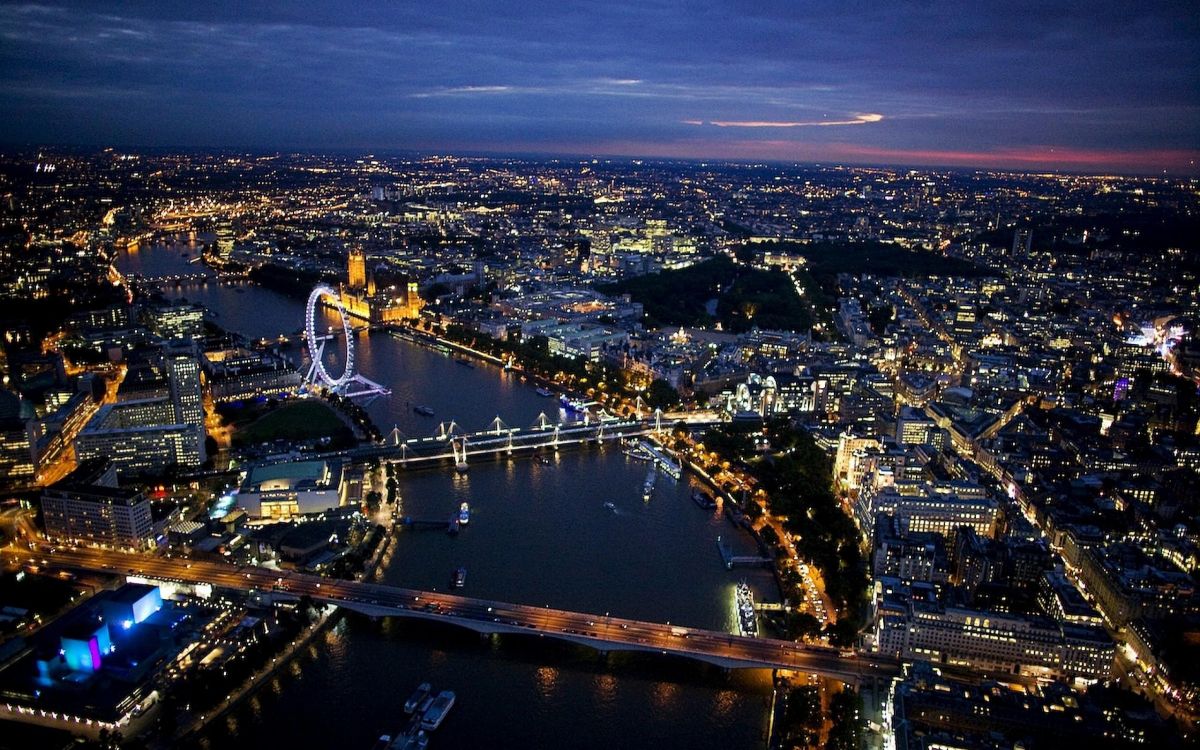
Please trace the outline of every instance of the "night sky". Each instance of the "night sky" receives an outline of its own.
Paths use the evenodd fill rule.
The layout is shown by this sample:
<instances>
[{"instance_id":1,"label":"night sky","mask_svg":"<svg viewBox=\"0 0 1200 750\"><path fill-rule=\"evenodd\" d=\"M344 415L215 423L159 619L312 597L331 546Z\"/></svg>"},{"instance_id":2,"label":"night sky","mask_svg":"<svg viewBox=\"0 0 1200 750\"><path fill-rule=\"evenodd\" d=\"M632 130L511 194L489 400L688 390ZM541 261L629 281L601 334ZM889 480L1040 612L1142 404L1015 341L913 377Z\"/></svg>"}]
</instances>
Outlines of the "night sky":
<instances>
[{"instance_id":1,"label":"night sky","mask_svg":"<svg viewBox=\"0 0 1200 750\"><path fill-rule=\"evenodd\" d=\"M1101 171L1196 173L1200 147L1200 6L1191 2L879 2L610 1L428 2L232 3L160 0L147 3L44 2L0 5L0 142L96 145L577 154L863 163L986 166Z\"/></svg>"}]
</instances>

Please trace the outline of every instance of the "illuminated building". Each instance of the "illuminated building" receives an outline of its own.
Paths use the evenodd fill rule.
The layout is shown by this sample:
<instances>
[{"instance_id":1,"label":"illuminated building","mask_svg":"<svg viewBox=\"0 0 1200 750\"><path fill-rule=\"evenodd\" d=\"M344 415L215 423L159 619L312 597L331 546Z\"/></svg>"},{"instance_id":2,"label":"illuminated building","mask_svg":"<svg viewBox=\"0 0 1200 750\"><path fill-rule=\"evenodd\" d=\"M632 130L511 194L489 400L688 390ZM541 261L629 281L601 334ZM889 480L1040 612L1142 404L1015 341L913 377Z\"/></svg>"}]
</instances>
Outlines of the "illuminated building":
<instances>
[{"instance_id":1,"label":"illuminated building","mask_svg":"<svg viewBox=\"0 0 1200 750\"><path fill-rule=\"evenodd\" d=\"M98 671L101 667L104 655L108 654L112 648L108 625L102 621L92 621L78 622L61 636L61 654L67 668L73 671L88 673Z\"/></svg>"},{"instance_id":2,"label":"illuminated building","mask_svg":"<svg viewBox=\"0 0 1200 750\"><path fill-rule=\"evenodd\" d=\"M31 482L35 476L37 465L36 446L39 432L37 421L31 418L25 418L18 416L0 416L0 485L13 486Z\"/></svg>"},{"instance_id":3,"label":"illuminated building","mask_svg":"<svg viewBox=\"0 0 1200 750\"><path fill-rule=\"evenodd\" d=\"M301 386L302 375L286 362L266 357L259 353L243 349L231 349L206 352L204 364L208 388L214 402L223 403L293 393Z\"/></svg>"},{"instance_id":4,"label":"illuminated building","mask_svg":"<svg viewBox=\"0 0 1200 750\"><path fill-rule=\"evenodd\" d=\"M357 291L366 289L367 284L366 261L365 253L359 248L355 248L350 251L348 257L348 288Z\"/></svg>"},{"instance_id":5,"label":"illuminated building","mask_svg":"<svg viewBox=\"0 0 1200 750\"><path fill-rule=\"evenodd\" d=\"M175 422L179 424L192 425L199 425L203 436L204 417L200 365L194 349L190 347L171 347L164 351L170 394L175 413Z\"/></svg>"},{"instance_id":6,"label":"illuminated building","mask_svg":"<svg viewBox=\"0 0 1200 750\"><path fill-rule=\"evenodd\" d=\"M1087 680L1109 679L1115 657L1115 645L1100 627L1060 623L1045 617L1000 613L910 600L900 612L891 611L876 618L875 641L880 652L906 659L913 659L974 670L1045 678L1076 677Z\"/></svg>"},{"instance_id":7,"label":"illuminated building","mask_svg":"<svg viewBox=\"0 0 1200 750\"><path fill-rule=\"evenodd\" d=\"M1014 686L992 681L974 682L944 675L928 664L918 662L906 668L906 678L895 680L883 707L883 748L913 750L923 749L994 750L1001 748L1050 748L1067 739L1102 748L1171 746L1169 725L1151 711L1120 710L1105 693L1094 693L1058 682L1027 686Z\"/></svg>"},{"instance_id":8,"label":"illuminated building","mask_svg":"<svg viewBox=\"0 0 1200 750\"><path fill-rule=\"evenodd\" d=\"M153 585L129 583L114 592L106 599L102 601L101 608L105 619L112 626L127 630L144 622L163 607L163 601L160 589Z\"/></svg>"},{"instance_id":9,"label":"illuminated building","mask_svg":"<svg viewBox=\"0 0 1200 750\"><path fill-rule=\"evenodd\" d=\"M918 445L933 444L939 441L939 429L936 423L923 412L912 407L903 406L897 420L895 436L898 445Z\"/></svg>"},{"instance_id":10,"label":"illuminated building","mask_svg":"<svg viewBox=\"0 0 1200 750\"><path fill-rule=\"evenodd\" d=\"M155 399L102 406L76 438L76 453L80 460L99 457L112 458L119 475L152 474L174 466L197 467L205 461L204 424L180 424L175 422L173 405L169 400Z\"/></svg>"},{"instance_id":11,"label":"illuminated building","mask_svg":"<svg viewBox=\"0 0 1200 750\"><path fill-rule=\"evenodd\" d=\"M739 383L731 390L724 391L721 395L725 400L725 410L731 416L744 416L769 417L780 414L810 413L816 410L818 402L821 398L824 383L809 376L798 376L788 373L762 376L752 372L743 383Z\"/></svg>"},{"instance_id":12,"label":"illuminated building","mask_svg":"<svg viewBox=\"0 0 1200 750\"><path fill-rule=\"evenodd\" d=\"M260 465L249 470L238 492L239 503L251 514L266 518L285 519L300 515L317 513L338 507L343 503L347 487L341 464L315 460L307 461Z\"/></svg>"},{"instance_id":13,"label":"illuminated building","mask_svg":"<svg viewBox=\"0 0 1200 750\"><path fill-rule=\"evenodd\" d=\"M84 462L64 479L43 491L41 503L46 533L49 538L66 540L79 539L122 547L145 548L153 543L153 525L150 502L141 492L131 488L118 488L115 467L107 458L99 457Z\"/></svg>"},{"instance_id":14,"label":"illuminated building","mask_svg":"<svg viewBox=\"0 0 1200 750\"><path fill-rule=\"evenodd\" d=\"M0 690L5 694L5 718L93 734L101 730L128 730L131 721L151 708L159 698L156 688L163 668L172 662L187 642L177 638L177 627L187 616L164 602L158 586L128 582L114 591L102 591L32 635L23 650L9 650L9 657L0 663Z\"/></svg>"},{"instance_id":15,"label":"illuminated building","mask_svg":"<svg viewBox=\"0 0 1200 750\"><path fill-rule=\"evenodd\" d=\"M960 526L969 526L982 536L993 537L1000 515L999 505L981 486L962 482L928 484L913 482L898 482L894 485L863 492L854 507L861 528L868 531L873 529L876 517L880 514L893 515L903 532L935 532L949 540Z\"/></svg>"},{"instance_id":16,"label":"illuminated building","mask_svg":"<svg viewBox=\"0 0 1200 750\"><path fill-rule=\"evenodd\" d=\"M228 259L234 248L235 241L234 234L232 227L228 221L224 221L219 224L217 228L217 238L216 245L217 253L222 260Z\"/></svg>"},{"instance_id":17,"label":"illuminated building","mask_svg":"<svg viewBox=\"0 0 1200 750\"><path fill-rule=\"evenodd\" d=\"M149 329L164 339L192 339L204 336L204 318L205 310L202 306L194 304L172 304L152 307L146 313L146 319Z\"/></svg>"},{"instance_id":18,"label":"illuminated building","mask_svg":"<svg viewBox=\"0 0 1200 750\"><path fill-rule=\"evenodd\" d=\"M175 342L163 350L160 362L137 371L146 376L115 403L102 406L76 437L76 452L80 460L106 456L112 459L119 475L158 473L171 466L195 467L206 459L203 399L199 360L193 343Z\"/></svg>"},{"instance_id":19,"label":"illuminated building","mask_svg":"<svg viewBox=\"0 0 1200 750\"><path fill-rule=\"evenodd\" d=\"M340 300L347 313L355 317L374 323L395 323L418 318L424 305L416 282L411 280L399 285L390 285L379 289L373 272L367 270L365 253L357 248L349 252L347 272L348 282L340 290Z\"/></svg>"}]
</instances>

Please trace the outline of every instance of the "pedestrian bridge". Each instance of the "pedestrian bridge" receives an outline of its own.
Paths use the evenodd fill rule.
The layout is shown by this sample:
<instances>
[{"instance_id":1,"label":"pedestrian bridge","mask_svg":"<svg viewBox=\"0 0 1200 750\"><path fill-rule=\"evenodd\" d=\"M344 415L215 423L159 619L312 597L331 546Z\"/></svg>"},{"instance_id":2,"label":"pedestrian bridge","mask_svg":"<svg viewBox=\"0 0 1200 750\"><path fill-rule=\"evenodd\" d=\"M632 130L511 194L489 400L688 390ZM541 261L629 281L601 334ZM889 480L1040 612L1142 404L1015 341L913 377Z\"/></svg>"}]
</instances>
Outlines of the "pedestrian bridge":
<instances>
[{"instance_id":1,"label":"pedestrian bridge","mask_svg":"<svg viewBox=\"0 0 1200 750\"><path fill-rule=\"evenodd\" d=\"M340 452L350 458L359 460L378 458L406 467L452 462L462 469L468 468L472 459L550 451L592 443L601 443L670 430L671 423L658 413L652 419L620 418L602 414L597 417L590 415L575 422L551 422L543 414L533 426L526 428L512 428L497 417L487 429L469 433L464 431L454 422L439 423L433 436L407 439L395 428L381 442Z\"/></svg>"}]
</instances>

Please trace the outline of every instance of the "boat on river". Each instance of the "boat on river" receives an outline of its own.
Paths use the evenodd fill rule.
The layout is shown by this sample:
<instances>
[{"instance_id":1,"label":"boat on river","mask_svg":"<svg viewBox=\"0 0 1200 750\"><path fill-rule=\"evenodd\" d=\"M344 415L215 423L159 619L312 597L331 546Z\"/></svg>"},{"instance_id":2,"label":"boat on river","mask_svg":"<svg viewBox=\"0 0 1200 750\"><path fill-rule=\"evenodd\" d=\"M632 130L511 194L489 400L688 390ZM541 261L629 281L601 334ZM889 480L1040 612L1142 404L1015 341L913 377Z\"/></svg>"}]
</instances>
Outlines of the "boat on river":
<instances>
[{"instance_id":1,"label":"boat on river","mask_svg":"<svg viewBox=\"0 0 1200 750\"><path fill-rule=\"evenodd\" d=\"M756 637L758 633L757 615L754 606L753 594L746 581L740 581L736 589L735 605L739 630L743 637Z\"/></svg>"},{"instance_id":2,"label":"boat on river","mask_svg":"<svg viewBox=\"0 0 1200 750\"><path fill-rule=\"evenodd\" d=\"M436 730L443 722L456 700L456 694L452 691L447 690L439 693L428 710L424 713L421 723L421 728L427 730Z\"/></svg>"},{"instance_id":3,"label":"boat on river","mask_svg":"<svg viewBox=\"0 0 1200 750\"><path fill-rule=\"evenodd\" d=\"M419 708L431 694L432 688L431 683L425 682L419 686L405 703L403 708L406 713L411 714Z\"/></svg>"}]
</instances>

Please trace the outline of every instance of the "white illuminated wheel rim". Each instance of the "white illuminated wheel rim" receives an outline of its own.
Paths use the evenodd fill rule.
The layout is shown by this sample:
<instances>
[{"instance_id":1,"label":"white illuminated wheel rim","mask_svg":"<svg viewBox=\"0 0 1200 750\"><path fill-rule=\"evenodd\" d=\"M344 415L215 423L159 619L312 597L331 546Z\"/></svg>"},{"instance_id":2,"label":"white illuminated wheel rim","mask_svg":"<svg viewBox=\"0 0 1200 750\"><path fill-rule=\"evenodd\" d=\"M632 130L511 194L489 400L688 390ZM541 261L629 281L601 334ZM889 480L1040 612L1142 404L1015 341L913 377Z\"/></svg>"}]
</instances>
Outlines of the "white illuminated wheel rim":
<instances>
[{"instance_id":1,"label":"white illuminated wheel rim","mask_svg":"<svg viewBox=\"0 0 1200 750\"><path fill-rule=\"evenodd\" d=\"M313 366L316 380L331 388L341 386L352 380L354 375L354 344L352 326L337 291L327 285L322 284L314 288L308 299L306 311L306 341ZM342 374L336 379L329 374L322 360L323 342L319 338L317 330L317 312L322 297L330 299L340 317L345 337L345 364Z\"/></svg>"}]
</instances>

